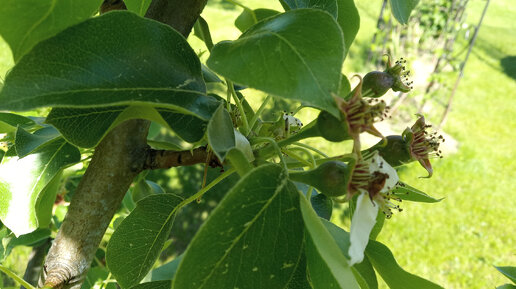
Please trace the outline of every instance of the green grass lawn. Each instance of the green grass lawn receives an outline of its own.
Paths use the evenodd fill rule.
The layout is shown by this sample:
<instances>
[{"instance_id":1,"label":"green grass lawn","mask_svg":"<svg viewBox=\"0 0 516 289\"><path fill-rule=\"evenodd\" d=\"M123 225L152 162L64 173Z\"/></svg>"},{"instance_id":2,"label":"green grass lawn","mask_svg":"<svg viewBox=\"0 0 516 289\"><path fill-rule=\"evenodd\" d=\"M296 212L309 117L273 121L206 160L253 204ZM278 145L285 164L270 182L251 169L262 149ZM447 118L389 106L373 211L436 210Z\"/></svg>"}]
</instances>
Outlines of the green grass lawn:
<instances>
[{"instance_id":1,"label":"green grass lawn","mask_svg":"<svg viewBox=\"0 0 516 289\"><path fill-rule=\"evenodd\" d=\"M516 162L511 158L516 156L513 133L516 129L516 81L504 73L501 60L516 53L516 22L513 18L516 13L516 7L508 0L498 0L491 3L455 99L452 111L444 129L459 142L458 153L433 161L435 174L430 180L417 178L426 174L416 163L400 173L402 180L436 197L445 197L441 203L432 204L403 203L404 212L395 214L387 223L379 239L391 248L398 261L406 270L438 283L446 288L493 288L508 281L494 269L494 265L516 265L516 172ZM381 1L362 0L356 1L361 13L361 29L345 66L349 71L353 69L361 72L358 60L351 59L370 41ZM227 5L213 0L203 14L210 21L214 42L238 37L239 31L230 27L241 9L221 9ZM0 76L3 76L12 63L8 47L0 40ZM468 23L477 23L485 1L471 0L468 12ZM248 1L241 1L253 8L265 7L281 9L277 1ZM17 258L8 260L20 273L24 269ZM196 50L203 49L199 42L192 40Z\"/></svg>"},{"instance_id":2,"label":"green grass lawn","mask_svg":"<svg viewBox=\"0 0 516 289\"><path fill-rule=\"evenodd\" d=\"M436 197L446 197L440 204L402 204L405 210L388 221L379 239L390 247L400 264L407 270L436 282L447 288L493 288L508 281L492 267L496 265L516 265L516 181L516 162L511 158L516 156L514 132L516 128L516 81L502 72L501 59L516 53L516 22L512 20L516 12L516 7L507 1L492 1L466 68L464 77L458 88L453 108L444 129L459 142L458 153L434 162L435 174L431 179L419 179L425 172L415 164L410 166L411 170L403 170L401 179ZM468 12L468 23L476 24L486 1L470 1ZM362 13L362 28L374 27L374 13ZM368 41L373 30L361 29L357 41ZM358 1L359 8L371 11L366 5L372 5L370 1Z\"/></svg>"}]
</instances>

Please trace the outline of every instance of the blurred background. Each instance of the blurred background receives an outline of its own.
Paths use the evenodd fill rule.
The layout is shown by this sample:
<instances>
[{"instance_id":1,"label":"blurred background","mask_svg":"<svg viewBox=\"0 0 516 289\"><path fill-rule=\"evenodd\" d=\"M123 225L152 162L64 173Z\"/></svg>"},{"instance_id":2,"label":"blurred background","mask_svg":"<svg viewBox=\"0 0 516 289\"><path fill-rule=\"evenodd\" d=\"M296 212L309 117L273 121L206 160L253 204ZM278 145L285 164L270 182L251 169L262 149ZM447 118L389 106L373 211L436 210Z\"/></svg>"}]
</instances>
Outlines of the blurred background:
<instances>
[{"instance_id":1,"label":"blurred background","mask_svg":"<svg viewBox=\"0 0 516 289\"><path fill-rule=\"evenodd\" d=\"M516 160L515 136L516 121L516 5L508 0L488 1L482 0L422 0L413 12L408 25L402 26L391 15L387 0L355 0L361 19L361 28L346 58L343 73L348 76L384 69L387 52L394 60L404 57L411 72L414 89L407 94L389 93L384 98L389 105L391 118L379 124L378 128L384 135L399 134L416 120L415 113L423 113L434 129L445 136L446 140L443 144L444 159L433 159L434 175L431 179L419 178L427 173L418 163L400 169L400 179L432 196L444 199L436 204L402 203L403 212L395 214L385 225L378 239L389 247L400 264L405 270L428 279L447 288L492 288L508 282L493 266L516 266ZM186 207L176 221L172 244L163 255L162 262L169 261L182 252L195 232L235 179L230 178L218 186L216 192L206 194L198 207ZM228 1L210 0L202 15L209 23L214 42L237 39L241 33L233 23L243 9ZM202 165L175 170L151 172L146 178L160 184L167 192L196 193L202 180L203 172ZM3 264L22 275L30 252L31 247L17 247ZM333 156L348 152L351 144L333 144L317 139L308 142ZM13 64L10 49L0 37L0 76L2 80ZM276 101L269 106L266 115L275 121L283 110L292 111L297 105L286 101ZM278 1L241 0L242 4L254 9L266 8L283 11ZM248 89L243 91L251 105L256 108L264 97L262 93ZM188 40L204 61L207 56L204 44L193 35ZM304 108L295 115L306 124L316 116L316 111ZM345 208L337 208L333 215L334 222L347 226ZM372 145L379 140L366 136L364 143ZM218 170L210 170L208 176L212 178L219 174Z\"/></svg>"}]
</instances>

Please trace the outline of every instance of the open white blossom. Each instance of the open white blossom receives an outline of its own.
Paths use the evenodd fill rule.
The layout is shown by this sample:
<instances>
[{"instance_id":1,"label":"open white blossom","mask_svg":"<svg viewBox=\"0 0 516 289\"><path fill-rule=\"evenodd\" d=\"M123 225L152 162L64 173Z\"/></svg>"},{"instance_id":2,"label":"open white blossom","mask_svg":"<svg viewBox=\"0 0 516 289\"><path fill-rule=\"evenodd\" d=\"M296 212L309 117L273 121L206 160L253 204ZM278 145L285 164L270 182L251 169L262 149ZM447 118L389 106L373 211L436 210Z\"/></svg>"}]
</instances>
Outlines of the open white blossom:
<instances>
[{"instance_id":1,"label":"open white blossom","mask_svg":"<svg viewBox=\"0 0 516 289\"><path fill-rule=\"evenodd\" d=\"M368 243L370 234L376 222L377 215L380 208L387 214L390 214L390 209L395 207L389 200L387 193L396 185L399 180L397 172L384 160L376 153L363 161L368 165L369 171L369 176L367 179L367 184L358 185L355 187L359 188L360 193L357 199L357 204L352 218L350 232L350 246L348 252L350 257L349 266L362 262L364 256L364 251ZM361 175L359 180L364 181L363 175Z\"/></svg>"}]
</instances>

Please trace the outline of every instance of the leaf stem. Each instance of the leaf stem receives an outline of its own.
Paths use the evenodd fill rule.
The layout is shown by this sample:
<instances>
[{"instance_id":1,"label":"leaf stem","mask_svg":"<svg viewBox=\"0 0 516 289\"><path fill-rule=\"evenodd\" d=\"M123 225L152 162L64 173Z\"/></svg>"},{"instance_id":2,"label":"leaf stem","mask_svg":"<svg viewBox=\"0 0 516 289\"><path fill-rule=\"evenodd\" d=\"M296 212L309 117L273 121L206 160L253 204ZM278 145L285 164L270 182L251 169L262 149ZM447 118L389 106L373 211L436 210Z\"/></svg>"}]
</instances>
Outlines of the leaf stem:
<instances>
[{"instance_id":1,"label":"leaf stem","mask_svg":"<svg viewBox=\"0 0 516 289\"><path fill-rule=\"evenodd\" d=\"M283 157L282 152L278 144L273 138L267 137L258 137L251 140L250 139L251 144L265 143L266 142L270 143L280 159L280 161L283 165L286 172L287 171L288 173L287 165Z\"/></svg>"},{"instance_id":2,"label":"leaf stem","mask_svg":"<svg viewBox=\"0 0 516 289\"><path fill-rule=\"evenodd\" d=\"M302 163L306 165L305 166L313 167L313 163L311 163L308 161L304 159L298 154L294 152L290 149L288 149L284 148L283 151L284 153Z\"/></svg>"},{"instance_id":3,"label":"leaf stem","mask_svg":"<svg viewBox=\"0 0 516 289\"><path fill-rule=\"evenodd\" d=\"M0 265L0 271L4 272L7 275L15 281L21 285L28 289L36 289L36 288L24 280L9 269L5 267L2 265Z\"/></svg>"},{"instance_id":4,"label":"leaf stem","mask_svg":"<svg viewBox=\"0 0 516 289\"><path fill-rule=\"evenodd\" d=\"M182 201L176 208L176 210L202 197L203 194L212 188L221 181L223 180L235 172L235 168L230 168L207 185L203 188L201 188L198 192Z\"/></svg>"},{"instance_id":5,"label":"leaf stem","mask_svg":"<svg viewBox=\"0 0 516 289\"><path fill-rule=\"evenodd\" d=\"M235 102L240 113L241 118L243 123L243 130L245 130L241 133L245 136L250 132L249 124L242 103L238 97L234 88L233 82L228 79L226 79L228 90L228 95L230 92L231 96L232 95ZM228 100L229 98L229 94L228 96Z\"/></svg>"},{"instance_id":6,"label":"leaf stem","mask_svg":"<svg viewBox=\"0 0 516 289\"><path fill-rule=\"evenodd\" d=\"M305 144L298 142L294 142L293 145L294 145L308 149L317 153L326 158L328 158L330 157L323 152L313 147L306 144Z\"/></svg>"},{"instance_id":7,"label":"leaf stem","mask_svg":"<svg viewBox=\"0 0 516 289\"><path fill-rule=\"evenodd\" d=\"M272 98L272 96L271 95L267 95L267 96L258 109L255 113L250 122L249 125L251 131L253 130L256 123L260 115L261 115L267 104Z\"/></svg>"}]
</instances>

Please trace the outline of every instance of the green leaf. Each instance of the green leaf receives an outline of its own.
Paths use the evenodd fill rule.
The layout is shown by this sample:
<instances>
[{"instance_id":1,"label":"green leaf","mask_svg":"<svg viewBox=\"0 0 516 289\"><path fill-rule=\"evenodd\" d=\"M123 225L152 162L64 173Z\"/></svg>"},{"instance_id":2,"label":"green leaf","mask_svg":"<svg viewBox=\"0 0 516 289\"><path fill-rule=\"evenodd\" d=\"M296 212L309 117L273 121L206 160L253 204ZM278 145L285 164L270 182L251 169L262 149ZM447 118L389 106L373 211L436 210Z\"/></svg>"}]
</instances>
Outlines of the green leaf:
<instances>
[{"instance_id":1,"label":"green leaf","mask_svg":"<svg viewBox=\"0 0 516 289\"><path fill-rule=\"evenodd\" d=\"M25 128L31 127L35 125L35 122L31 119L17 114L0 112L0 133L4 133L15 132L18 126Z\"/></svg>"},{"instance_id":2,"label":"green leaf","mask_svg":"<svg viewBox=\"0 0 516 289\"><path fill-rule=\"evenodd\" d=\"M15 146L16 152L19 157L23 157L28 155L46 143L56 138L60 137L59 132L53 127L49 126L43 128L36 131L32 134L19 127L16 132L15 142Z\"/></svg>"},{"instance_id":3,"label":"green leaf","mask_svg":"<svg viewBox=\"0 0 516 289\"><path fill-rule=\"evenodd\" d=\"M90 19L67 29L55 36L40 43L15 66L6 78L3 90L0 93L0 109L11 110L28 110L44 106L59 107L95 107L146 103L155 106L170 108L183 113L195 115L205 120L209 119L217 103L214 99L205 95L205 85L202 77L199 59L182 35L168 26L152 20L141 18L127 11L113 11L104 15ZM95 35L95 37L84 37L84 35Z\"/></svg>"},{"instance_id":4,"label":"green leaf","mask_svg":"<svg viewBox=\"0 0 516 289\"><path fill-rule=\"evenodd\" d=\"M306 230L305 236L306 244L306 252L308 268L312 283L314 289L340 288L359 289L358 285L349 266L346 258L325 225L323 223L322 219L317 216L304 196L301 195L300 199L301 208Z\"/></svg>"},{"instance_id":5,"label":"green leaf","mask_svg":"<svg viewBox=\"0 0 516 289\"><path fill-rule=\"evenodd\" d=\"M139 15L140 16L144 16L150 5L152 1L153 0L124 0L126 6L128 10L133 12Z\"/></svg>"},{"instance_id":6,"label":"green leaf","mask_svg":"<svg viewBox=\"0 0 516 289\"><path fill-rule=\"evenodd\" d=\"M157 194L161 194L165 193L163 189L157 184L151 181L150 181L143 179L136 183L132 190L132 199L135 203L141 200L146 197Z\"/></svg>"},{"instance_id":7,"label":"green leaf","mask_svg":"<svg viewBox=\"0 0 516 289\"><path fill-rule=\"evenodd\" d=\"M509 284L506 284L496 287L496 289L516 289L516 285Z\"/></svg>"},{"instance_id":8,"label":"green leaf","mask_svg":"<svg viewBox=\"0 0 516 289\"><path fill-rule=\"evenodd\" d=\"M351 267L353 274L361 288L373 289L377 289L378 285L376 275L372 266L366 255L361 263L356 264ZM323 223L332 236L344 255L349 259L348 253L350 244L350 237L349 232L342 229L336 225L326 220L322 220Z\"/></svg>"},{"instance_id":9,"label":"green leaf","mask_svg":"<svg viewBox=\"0 0 516 289\"><path fill-rule=\"evenodd\" d=\"M188 142L196 142L203 138L207 125L207 121L201 119L191 115L182 114L167 108L154 108L147 106L113 106L109 107L89 108L56 108L52 109L48 116L46 121L56 127L69 142L81 147L95 147L109 131L125 120L139 118L151 120L156 122L172 130L180 137Z\"/></svg>"},{"instance_id":10,"label":"green leaf","mask_svg":"<svg viewBox=\"0 0 516 289\"><path fill-rule=\"evenodd\" d=\"M336 0L284 0L284 2L288 5L290 9L309 8L321 9L329 13L335 18L337 18L338 10L337 4Z\"/></svg>"},{"instance_id":11,"label":"green leaf","mask_svg":"<svg viewBox=\"0 0 516 289\"><path fill-rule=\"evenodd\" d=\"M407 24L411 13L414 8L416 7L419 2L419 0L389 0L391 7L391 9L392 13L399 23L403 24Z\"/></svg>"},{"instance_id":12,"label":"green leaf","mask_svg":"<svg viewBox=\"0 0 516 289\"><path fill-rule=\"evenodd\" d=\"M322 219L330 220L332 213L333 207L333 203L332 199L323 194L318 194L316 195L311 197L310 200L313 208L319 217L324 218Z\"/></svg>"},{"instance_id":13,"label":"green leaf","mask_svg":"<svg viewBox=\"0 0 516 289\"><path fill-rule=\"evenodd\" d=\"M61 138L50 141L35 152L23 158L13 157L4 157L0 166L0 193L3 197L0 200L0 218L5 225L18 236L24 234L29 233L37 229L40 224L37 214L38 203L45 197L44 189L64 167L74 164L80 160L80 153L77 148L69 144Z\"/></svg>"},{"instance_id":14,"label":"green leaf","mask_svg":"<svg viewBox=\"0 0 516 289\"><path fill-rule=\"evenodd\" d=\"M360 27L360 19L358 11L353 0L285 0L290 9L311 8L319 9L330 13L337 21L342 30L344 36L346 55Z\"/></svg>"},{"instance_id":15,"label":"green leaf","mask_svg":"<svg viewBox=\"0 0 516 289\"><path fill-rule=\"evenodd\" d=\"M504 266L495 266L495 268L508 278L515 284L516 284L516 267Z\"/></svg>"},{"instance_id":16,"label":"green leaf","mask_svg":"<svg viewBox=\"0 0 516 289\"><path fill-rule=\"evenodd\" d=\"M180 197L170 194L160 194L147 197L139 202L136 207L122 222L114 232L108 244L106 252L106 260L111 272L122 288L128 288L137 284L142 280L152 267L159 255L164 244L170 233L178 206L182 200Z\"/></svg>"},{"instance_id":17,"label":"green leaf","mask_svg":"<svg viewBox=\"0 0 516 289\"><path fill-rule=\"evenodd\" d=\"M345 47L342 32L334 18L321 10L309 9L296 9L266 19L249 28L240 38L234 41L225 41L215 45L207 62L208 67L235 82L247 86L278 96L300 101L307 105L326 110L336 116L340 115L332 96L332 92L337 95L341 77L341 68L344 58Z\"/></svg>"},{"instance_id":18,"label":"green leaf","mask_svg":"<svg viewBox=\"0 0 516 289\"><path fill-rule=\"evenodd\" d=\"M337 0L338 10L338 14L337 21L343 32L344 36L346 55L349 50L349 48L353 42L358 31L360 27L360 17L357 9L355 5L354 0Z\"/></svg>"},{"instance_id":19,"label":"green leaf","mask_svg":"<svg viewBox=\"0 0 516 289\"><path fill-rule=\"evenodd\" d=\"M378 284L376 274L367 256L364 256L363 262L353 265L352 270L355 277L360 286L361 289L378 289Z\"/></svg>"},{"instance_id":20,"label":"green leaf","mask_svg":"<svg viewBox=\"0 0 516 289\"><path fill-rule=\"evenodd\" d=\"M351 91L351 85L348 79L345 75L342 75L340 87L339 94L340 97L345 98Z\"/></svg>"},{"instance_id":21,"label":"green leaf","mask_svg":"<svg viewBox=\"0 0 516 289\"><path fill-rule=\"evenodd\" d=\"M224 161L226 155L230 149L235 147L236 145L233 123L231 117L226 109L222 103L215 112L209 122L207 131L208 141L213 151L220 161Z\"/></svg>"},{"instance_id":22,"label":"green leaf","mask_svg":"<svg viewBox=\"0 0 516 289\"><path fill-rule=\"evenodd\" d=\"M81 289L89 289L100 288L100 283L101 285L103 281L107 280L109 273L106 268L96 267L92 267L88 272L81 287ZM109 283L104 287L107 289L115 289L117 288L115 284L113 283Z\"/></svg>"},{"instance_id":23,"label":"green leaf","mask_svg":"<svg viewBox=\"0 0 516 289\"><path fill-rule=\"evenodd\" d=\"M274 16L281 13L275 10L261 8L253 10L249 9L244 9L240 15L239 15L235 21L235 25L241 32L245 31L255 24L269 17Z\"/></svg>"},{"instance_id":24,"label":"green leaf","mask_svg":"<svg viewBox=\"0 0 516 289\"><path fill-rule=\"evenodd\" d=\"M277 165L268 164L255 169L245 176L229 191L192 240L174 278L173 288L179 289L186 288L192 289L199 288L207 289L234 288L284 288L291 279L301 259L303 236L303 227L301 214L299 208L299 194L293 185L287 181L286 173Z\"/></svg>"},{"instance_id":25,"label":"green leaf","mask_svg":"<svg viewBox=\"0 0 516 289\"><path fill-rule=\"evenodd\" d=\"M150 282L139 284L133 287L130 288L132 289L170 289L171 287L172 281L168 280L163 280L165 281L158 281Z\"/></svg>"},{"instance_id":26,"label":"green leaf","mask_svg":"<svg viewBox=\"0 0 516 289\"><path fill-rule=\"evenodd\" d=\"M222 82L222 80L213 72L207 67L203 64L201 64L201 68L204 81L207 83L218 82Z\"/></svg>"},{"instance_id":27,"label":"green leaf","mask_svg":"<svg viewBox=\"0 0 516 289\"><path fill-rule=\"evenodd\" d=\"M397 186L392 190L393 195L403 200L418 202L431 203L439 202L444 199L443 198L439 199L434 198L421 191L406 184L399 182L402 184Z\"/></svg>"},{"instance_id":28,"label":"green leaf","mask_svg":"<svg viewBox=\"0 0 516 289\"><path fill-rule=\"evenodd\" d=\"M54 35L68 27L78 23L92 16L99 8L101 0L76 0L72 1L58 0L41 0L37 1L25 0L4 0L0 6L0 34L11 48L16 63L17 61L33 47L39 42Z\"/></svg>"},{"instance_id":29,"label":"green leaf","mask_svg":"<svg viewBox=\"0 0 516 289\"><path fill-rule=\"evenodd\" d=\"M4 257L9 255L13 248L20 246L31 246L37 244L37 243L50 237L51 231L47 228L40 228L30 233L22 235L16 238L11 238L7 244L4 253Z\"/></svg>"},{"instance_id":30,"label":"green leaf","mask_svg":"<svg viewBox=\"0 0 516 289\"><path fill-rule=\"evenodd\" d=\"M172 280L174 277L178 267L184 255L182 254L170 262L167 263L149 272L151 281Z\"/></svg>"},{"instance_id":31,"label":"green leaf","mask_svg":"<svg viewBox=\"0 0 516 289\"><path fill-rule=\"evenodd\" d=\"M369 242L365 252L373 266L388 286L392 289L411 289L415 288L422 289L442 289L442 287L425 279L407 272L401 268L395 259L391 251L383 244L377 241L369 240Z\"/></svg>"},{"instance_id":32,"label":"green leaf","mask_svg":"<svg viewBox=\"0 0 516 289\"><path fill-rule=\"evenodd\" d=\"M301 259L291 280L288 284L286 288L287 289L312 289L312 285L311 287L309 280L308 282L308 274L306 260L306 256L303 252Z\"/></svg>"},{"instance_id":33,"label":"green leaf","mask_svg":"<svg viewBox=\"0 0 516 289\"><path fill-rule=\"evenodd\" d=\"M188 142L193 143L198 141L202 139L204 135L207 128L207 121L192 115L177 113L170 109L164 108L158 108L156 109L166 124L166 126L170 127L179 137ZM213 102L213 110L215 110L217 102Z\"/></svg>"}]
</instances>

